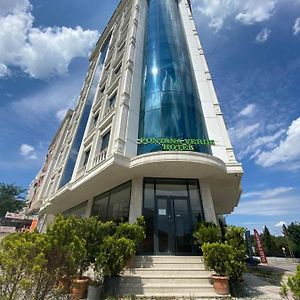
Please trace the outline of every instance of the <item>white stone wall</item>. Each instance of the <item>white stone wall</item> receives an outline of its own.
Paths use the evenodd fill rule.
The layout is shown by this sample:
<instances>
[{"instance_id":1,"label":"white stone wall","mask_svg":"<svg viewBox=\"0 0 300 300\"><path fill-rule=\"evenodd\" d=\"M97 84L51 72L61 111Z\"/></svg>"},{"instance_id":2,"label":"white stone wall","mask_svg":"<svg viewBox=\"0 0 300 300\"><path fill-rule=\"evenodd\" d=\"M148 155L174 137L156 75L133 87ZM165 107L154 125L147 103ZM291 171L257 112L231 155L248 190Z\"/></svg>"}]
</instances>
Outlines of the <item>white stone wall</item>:
<instances>
[{"instance_id":1,"label":"white stone wall","mask_svg":"<svg viewBox=\"0 0 300 300\"><path fill-rule=\"evenodd\" d=\"M212 147L212 154L227 163L236 163L233 151L225 125L220 107L214 88L212 80L200 41L187 0L179 0L179 6L185 32L189 48L190 55L192 62L197 83L199 95L209 138L216 141L216 145Z\"/></svg>"}]
</instances>

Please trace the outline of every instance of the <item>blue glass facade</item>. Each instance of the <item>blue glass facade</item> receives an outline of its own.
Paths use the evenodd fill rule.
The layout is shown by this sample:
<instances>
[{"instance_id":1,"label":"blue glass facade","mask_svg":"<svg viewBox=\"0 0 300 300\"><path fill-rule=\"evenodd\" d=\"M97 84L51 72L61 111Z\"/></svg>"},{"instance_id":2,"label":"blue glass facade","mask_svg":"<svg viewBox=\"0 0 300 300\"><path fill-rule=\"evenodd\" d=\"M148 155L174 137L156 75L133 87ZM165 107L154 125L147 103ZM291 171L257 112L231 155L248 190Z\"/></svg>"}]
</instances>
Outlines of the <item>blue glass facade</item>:
<instances>
[{"instance_id":1,"label":"blue glass facade","mask_svg":"<svg viewBox=\"0 0 300 300\"><path fill-rule=\"evenodd\" d=\"M100 55L93 78L91 83L86 102L85 102L83 110L78 126L73 142L69 156L59 186L60 188L67 184L71 180L75 165L86 127L88 119L96 92L97 88L103 68L110 40L110 36L105 42L101 50Z\"/></svg>"},{"instance_id":2,"label":"blue glass facade","mask_svg":"<svg viewBox=\"0 0 300 300\"><path fill-rule=\"evenodd\" d=\"M197 88L186 39L178 6L177 0L148 0L148 12L144 56L144 74L142 95L140 111L139 132L139 138L164 138L187 139L208 139ZM140 144L138 147L138 154L140 154L162 150L162 145L154 144ZM210 147L207 145L195 145L194 150L198 152L210 153Z\"/></svg>"}]
</instances>

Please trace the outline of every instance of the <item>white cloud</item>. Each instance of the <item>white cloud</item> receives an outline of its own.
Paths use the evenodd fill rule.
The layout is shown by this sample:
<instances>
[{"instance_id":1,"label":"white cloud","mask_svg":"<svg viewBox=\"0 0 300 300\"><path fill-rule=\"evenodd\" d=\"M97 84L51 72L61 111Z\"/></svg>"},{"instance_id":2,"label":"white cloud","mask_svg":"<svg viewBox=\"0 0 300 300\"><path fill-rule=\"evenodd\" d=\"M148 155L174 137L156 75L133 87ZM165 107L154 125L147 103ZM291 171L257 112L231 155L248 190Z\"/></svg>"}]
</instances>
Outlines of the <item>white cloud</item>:
<instances>
[{"instance_id":1,"label":"white cloud","mask_svg":"<svg viewBox=\"0 0 300 300\"><path fill-rule=\"evenodd\" d=\"M6 65L5 65L2 63L0 63L0 78L2 77L6 77L10 75L10 72Z\"/></svg>"},{"instance_id":2,"label":"white cloud","mask_svg":"<svg viewBox=\"0 0 300 300\"><path fill-rule=\"evenodd\" d=\"M271 30L267 28L263 28L258 34L256 37L255 41L258 43L262 43L267 41L271 32Z\"/></svg>"},{"instance_id":3,"label":"white cloud","mask_svg":"<svg viewBox=\"0 0 300 300\"><path fill-rule=\"evenodd\" d=\"M253 199L246 201L241 201L238 206L233 213L236 215L261 216L269 217L284 216L298 216L299 212L299 199L300 201L299 195L289 195L270 197L257 197Z\"/></svg>"},{"instance_id":4,"label":"white cloud","mask_svg":"<svg viewBox=\"0 0 300 300\"><path fill-rule=\"evenodd\" d=\"M68 108L66 109L63 108L63 109L58 110L55 115L58 120L59 121L61 122L64 118L69 109Z\"/></svg>"},{"instance_id":5,"label":"white cloud","mask_svg":"<svg viewBox=\"0 0 300 300\"><path fill-rule=\"evenodd\" d=\"M254 198L259 196L260 197L266 198L273 197L292 191L294 189L291 187L277 187L277 188L258 191L246 193L242 194L243 198Z\"/></svg>"},{"instance_id":6,"label":"white cloud","mask_svg":"<svg viewBox=\"0 0 300 300\"><path fill-rule=\"evenodd\" d=\"M257 164L264 167L268 167L279 164L285 165L286 164L295 164L299 167L300 157L300 149L299 145L300 137L300 116L298 119L294 120L287 130L285 139L280 141L276 147L269 151L264 151L259 154L256 161Z\"/></svg>"},{"instance_id":7,"label":"white cloud","mask_svg":"<svg viewBox=\"0 0 300 300\"><path fill-rule=\"evenodd\" d=\"M211 19L209 26L215 29L215 32L219 31L222 27L225 21L230 18L234 19L242 23L242 24L249 25L267 20L273 15L277 1L278 0L250 0L246 1L234 0L192 0L193 4L194 10L199 12L207 17Z\"/></svg>"},{"instance_id":8,"label":"white cloud","mask_svg":"<svg viewBox=\"0 0 300 300\"><path fill-rule=\"evenodd\" d=\"M96 41L98 35L98 31L83 30L80 26L74 29L63 27L57 27L37 28L33 27L34 18L31 13L32 8L28 0L11 1L4 0L4 4L1 3L0 16L0 65L4 65L8 70L10 66L18 67L31 76L35 78L47 78L51 76L64 75L68 73L68 67L73 58L80 57L86 57ZM2 74L1 69L4 70L3 66L0 69L0 74Z\"/></svg>"},{"instance_id":9,"label":"white cloud","mask_svg":"<svg viewBox=\"0 0 300 300\"><path fill-rule=\"evenodd\" d=\"M236 19L244 24L249 25L251 25L257 22L261 22L267 20L271 17L273 13L275 8L276 0L263 0L265 1L257 0L249 0L247 1L243 1L244 7L242 8L242 12L241 12L236 15Z\"/></svg>"},{"instance_id":10,"label":"white cloud","mask_svg":"<svg viewBox=\"0 0 300 300\"><path fill-rule=\"evenodd\" d=\"M247 117L252 115L255 111L256 109L256 105L254 103L250 103L252 104L249 104L243 109L238 113L238 116L243 116Z\"/></svg>"},{"instance_id":11,"label":"white cloud","mask_svg":"<svg viewBox=\"0 0 300 300\"><path fill-rule=\"evenodd\" d=\"M28 144L22 144L20 147L20 152L21 156L25 157L27 159L33 159L33 160L37 159L37 155L35 151L35 148L32 146Z\"/></svg>"},{"instance_id":12,"label":"white cloud","mask_svg":"<svg viewBox=\"0 0 300 300\"><path fill-rule=\"evenodd\" d=\"M295 21L295 22L293 26L293 35L297 35L300 31L300 17L298 17Z\"/></svg>"},{"instance_id":13,"label":"white cloud","mask_svg":"<svg viewBox=\"0 0 300 300\"><path fill-rule=\"evenodd\" d=\"M282 228L283 225L286 225L286 223L287 222L281 221L277 223L273 226Z\"/></svg>"},{"instance_id":14,"label":"white cloud","mask_svg":"<svg viewBox=\"0 0 300 300\"><path fill-rule=\"evenodd\" d=\"M236 143L243 138L252 134L260 127L260 123L255 123L251 125L249 125L241 124L234 128L229 129L229 133L231 138L234 143L236 142Z\"/></svg>"}]
</instances>

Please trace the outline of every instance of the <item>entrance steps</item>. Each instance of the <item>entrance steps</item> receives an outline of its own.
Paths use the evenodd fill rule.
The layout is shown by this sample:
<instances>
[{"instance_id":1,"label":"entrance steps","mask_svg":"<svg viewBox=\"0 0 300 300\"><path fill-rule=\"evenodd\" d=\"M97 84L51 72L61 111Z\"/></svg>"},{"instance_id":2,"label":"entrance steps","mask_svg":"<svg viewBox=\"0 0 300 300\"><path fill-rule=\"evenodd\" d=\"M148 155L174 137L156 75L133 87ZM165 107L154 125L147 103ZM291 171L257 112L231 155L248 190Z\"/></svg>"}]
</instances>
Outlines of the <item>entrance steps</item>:
<instances>
[{"instance_id":1,"label":"entrance steps","mask_svg":"<svg viewBox=\"0 0 300 300\"><path fill-rule=\"evenodd\" d=\"M213 287L210 282L211 272L205 270L202 258L199 256L135 256L132 266L124 271L121 277L112 279L109 285L109 292L116 296L134 295L137 297L170 297L173 299L187 298L192 299L216 299L220 298L215 292Z\"/></svg>"}]
</instances>

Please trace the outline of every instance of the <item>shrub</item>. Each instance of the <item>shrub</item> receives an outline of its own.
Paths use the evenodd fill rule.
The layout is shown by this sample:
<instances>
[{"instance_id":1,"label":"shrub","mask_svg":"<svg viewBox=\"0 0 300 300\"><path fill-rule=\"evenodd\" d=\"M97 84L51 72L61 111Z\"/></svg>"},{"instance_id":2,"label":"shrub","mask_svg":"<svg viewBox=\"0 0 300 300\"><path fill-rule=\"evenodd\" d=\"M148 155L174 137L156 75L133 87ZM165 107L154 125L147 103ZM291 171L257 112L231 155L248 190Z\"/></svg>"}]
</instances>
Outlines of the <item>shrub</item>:
<instances>
[{"instance_id":1,"label":"shrub","mask_svg":"<svg viewBox=\"0 0 300 300\"><path fill-rule=\"evenodd\" d=\"M231 263L231 267L230 278L235 281L239 281L243 279L242 278L243 273L246 269L245 263L246 257L246 247L245 243L244 238L245 229L241 227L229 226L226 231L225 238L228 244L232 246L234 251Z\"/></svg>"},{"instance_id":2,"label":"shrub","mask_svg":"<svg viewBox=\"0 0 300 300\"><path fill-rule=\"evenodd\" d=\"M101 245L106 237L114 234L116 230L116 224L111 221L103 223L96 218L93 217L81 219L81 226L77 228L78 230L78 236L85 241L85 255L81 259L79 263L79 277L82 277L82 274L88 269L91 264L94 264L97 257L99 253L99 245Z\"/></svg>"},{"instance_id":3,"label":"shrub","mask_svg":"<svg viewBox=\"0 0 300 300\"><path fill-rule=\"evenodd\" d=\"M234 251L233 247L225 243L216 242L214 243L205 243L202 245L203 257L205 266L207 269L214 270L218 276L230 276L231 270L230 264L232 256Z\"/></svg>"},{"instance_id":4,"label":"shrub","mask_svg":"<svg viewBox=\"0 0 300 300\"><path fill-rule=\"evenodd\" d=\"M193 235L196 244L203 245L204 243L208 243L221 242L221 238L222 236L220 227L215 224L211 222L205 222L203 223L199 223L199 224L196 230L194 231Z\"/></svg>"},{"instance_id":5,"label":"shrub","mask_svg":"<svg viewBox=\"0 0 300 300\"><path fill-rule=\"evenodd\" d=\"M37 233L32 233L27 232L23 233L17 233L9 235L2 240L0 247L0 299L30 299L35 300L44 299L52 288L56 280L54 275L47 272L47 260L45 254L45 247L47 242L45 236Z\"/></svg>"},{"instance_id":6,"label":"shrub","mask_svg":"<svg viewBox=\"0 0 300 300\"><path fill-rule=\"evenodd\" d=\"M105 277L113 277L118 275L124 268L128 259L136 253L137 244L141 242L145 237L145 223L143 218L139 218L136 223L132 224L126 223L121 223L117 225L115 233L111 236L106 237L103 242L100 246L99 254L96 260L95 264L95 268L97 272L101 271Z\"/></svg>"},{"instance_id":7,"label":"shrub","mask_svg":"<svg viewBox=\"0 0 300 300\"><path fill-rule=\"evenodd\" d=\"M281 286L281 296L288 298L288 289L289 291L289 288L293 295L293 299L298 300L300 300L300 265L298 265L297 268L296 274L294 275L289 276L286 284L283 283Z\"/></svg>"},{"instance_id":8,"label":"shrub","mask_svg":"<svg viewBox=\"0 0 300 300\"><path fill-rule=\"evenodd\" d=\"M136 244L137 244L144 240L146 236L145 233L144 225L144 221L143 217L142 217L138 219L136 223L132 224L127 223L121 223L117 226L116 230L116 234L119 238L121 237L125 237L131 240Z\"/></svg>"},{"instance_id":9,"label":"shrub","mask_svg":"<svg viewBox=\"0 0 300 300\"><path fill-rule=\"evenodd\" d=\"M96 261L96 270L98 271L102 270L104 276L113 277L118 275L125 267L126 263L130 256L134 255L136 246L133 240L123 237L118 237L116 235L105 238L100 248L100 252L98 257Z\"/></svg>"},{"instance_id":10,"label":"shrub","mask_svg":"<svg viewBox=\"0 0 300 300\"><path fill-rule=\"evenodd\" d=\"M80 232L83 228L83 219L75 216L71 216L66 218L60 215L59 215L51 226L48 227L46 232L47 240L46 257L48 261L48 272L57 272L57 276L71 278L76 276L87 256L86 245L87 243Z\"/></svg>"}]
</instances>

